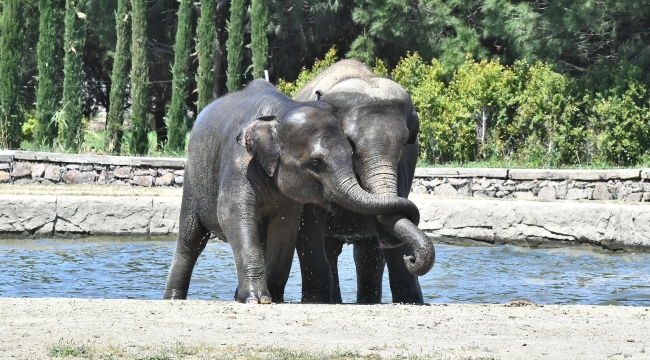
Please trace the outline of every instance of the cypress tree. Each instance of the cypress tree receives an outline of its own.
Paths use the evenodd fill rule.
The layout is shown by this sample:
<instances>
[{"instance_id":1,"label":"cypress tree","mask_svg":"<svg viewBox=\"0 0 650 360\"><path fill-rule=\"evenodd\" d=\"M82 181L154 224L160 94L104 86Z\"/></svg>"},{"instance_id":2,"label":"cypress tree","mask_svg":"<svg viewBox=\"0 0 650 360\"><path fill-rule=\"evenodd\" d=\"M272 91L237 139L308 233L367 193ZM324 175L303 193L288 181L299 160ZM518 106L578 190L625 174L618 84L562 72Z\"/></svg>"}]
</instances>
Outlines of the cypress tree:
<instances>
[{"instance_id":1,"label":"cypress tree","mask_svg":"<svg viewBox=\"0 0 650 360\"><path fill-rule=\"evenodd\" d=\"M57 15L56 2L53 0L39 0L40 19L39 30L39 37L37 49L38 65L38 84L37 89L36 116L38 124L35 130L34 136L37 143L43 145L52 146L54 140L57 136L57 122L54 118L60 98L60 92L55 88L58 68L57 62L58 58L58 53L56 47Z\"/></svg>"},{"instance_id":2,"label":"cypress tree","mask_svg":"<svg viewBox=\"0 0 650 360\"><path fill-rule=\"evenodd\" d=\"M0 22L0 147L15 148L20 147L22 116L19 101L19 97L21 81L20 72L22 60L22 26L23 22L21 4L21 0L5 0L2 5L3 10Z\"/></svg>"},{"instance_id":3,"label":"cypress tree","mask_svg":"<svg viewBox=\"0 0 650 360\"><path fill-rule=\"evenodd\" d=\"M148 88L149 78L148 74L146 24L146 4L145 0L132 0L132 40L131 47L132 58L131 81L132 113L132 126L131 135L130 152L134 154L146 154L148 150L147 125L146 119L148 108Z\"/></svg>"},{"instance_id":4,"label":"cypress tree","mask_svg":"<svg viewBox=\"0 0 650 360\"><path fill-rule=\"evenodd\" d=\"M228 53L227 58L228 67L226 72L227 74L227 86L229 93L240 89L241 83L239 78L241 70L243 41L243 26L245 11L245 0L232 0L230 10L231 14L228 29L229 27L229 36L226 44Z\"/></svg>"},{"instance_id":5,"label":"cypress tree","mask_svg":"<svg viewBox=\"0 0 650 360\"><path fill-rule=\"evenodd\" d=\"M64 47L65 56L64 63L63 108L61 123L59 125L59 136L64 148L72 151L77 152L82 142L82 137L83 133L81 128L83 115L82 110L83 76L82 72L83 62L83 54L86 35L86 21L85 6L83 6L83 0L66 0Z\"/></svg>"},{"instance_id":6,"label":"cypress tree","mask_svg":"<svg viewBox=\"0 0 650 360\"><path fill-rule=\"evenodd\" d=\"M215 47L216 27L214 22L214 18L216 13L216 0L201 0L201 14L198 25L198 42L197 46L199 63L197 71L196 79L198 90L197 112L199 112L213 100L214 82L214 69Z\"/></svg>"},{"instance_id":7,"label":"cypress tree","mask_svg":"<svg viewBox=\"0 0 650 360\"><path fill-rule=\"evenodd\" d=\"M130 0L118 0L117 10L115 14L116 22L117 40L111 79L110 107L107 116L107 122L105 140L105 149L110 153L119 153L121 146L121 141L123 133L124 107L124 99L128 82L130 53L129 46L130 15L129 10Z\"/></svg>"},{"instance_id":8,"label":"cypress tree","mask_svg":"<svg viewBox=\"0 0 650 360\"><path fill-rule=\"evenodd\" d=\"M171 105L167 116L168 138L167 148L173 152L179 152L184 150L184 144L187 128L186 120L187 112L187 107L186 102L188 95L189 69L191 30L191 0L180 0L178 14L178 27L176 33L176 39L174 47L175 57L172 69L172 96Z\"/></svg>"},{"instance_id":9,"label":"cypress tree","mask_svg":"<svg viewBox=\"0 0 650 360\"><path fill-rule=\"evenodd\" d=\"M268 21L268 11L264 0L252 0L251 19L252 17L252 28L251 39L253 63L253 74L254 78L264 78L264 71L267 67L268 49L268 41L266 33L266 29Z\"/></svg>"}]
</instances>

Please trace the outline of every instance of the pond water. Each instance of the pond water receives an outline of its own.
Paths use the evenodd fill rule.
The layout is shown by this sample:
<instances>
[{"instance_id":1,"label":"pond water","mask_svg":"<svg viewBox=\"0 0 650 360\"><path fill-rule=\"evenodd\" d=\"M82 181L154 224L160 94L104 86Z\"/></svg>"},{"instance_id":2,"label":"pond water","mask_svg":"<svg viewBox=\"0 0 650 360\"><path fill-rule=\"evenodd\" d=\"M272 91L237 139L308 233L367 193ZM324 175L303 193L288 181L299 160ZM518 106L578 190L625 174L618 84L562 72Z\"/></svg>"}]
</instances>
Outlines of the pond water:
<instances>
[{"instance_id":1,"label":"pond water","mask_svg":"<svg viewBox=\"0 0 650 360\"><path fill-rule=\"evenodd\" d=\"M432 270L420 279L426 303L504 303L512 300L523 299L542 304L580 304L650 306L650 253L610 253L572 248L554 249L532 249L507 246L465 247L436 244L436 264ZM175 247L174 240L98 237L80 239L0 240L0 297L51 297L161 299L167 275ZM235 268L229 244L213 241L207 245L195 268L188 297L192 299L232 300L236 284ZM352 256L352 246L345 246L339 261L343 302L356 301L356 278ZM300 302L300 272L296 256L285 294L285 301ZM390 302L391 298L386 271L384 281L383 302Z\"/></svg>"}]
</instances>

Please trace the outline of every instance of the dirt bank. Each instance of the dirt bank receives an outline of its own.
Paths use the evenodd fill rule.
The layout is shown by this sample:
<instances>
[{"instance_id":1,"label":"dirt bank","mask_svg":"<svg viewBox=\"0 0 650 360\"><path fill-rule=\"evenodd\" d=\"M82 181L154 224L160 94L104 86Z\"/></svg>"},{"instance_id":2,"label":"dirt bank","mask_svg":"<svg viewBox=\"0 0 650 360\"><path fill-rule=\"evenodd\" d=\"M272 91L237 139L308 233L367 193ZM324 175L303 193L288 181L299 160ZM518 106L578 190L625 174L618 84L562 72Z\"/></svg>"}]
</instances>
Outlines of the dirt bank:
<instances>
[{"instance_id":1,"label":"dirt bank","mask_svg":"<svg viewBox=\"0 0 650 360\"><path fill-rule=\"evenodd\" d=\"M310 305L296 304L244 305L233 302L195 301L161 301L70 299L26 299L0 298L0 358L38 359L69 355L87 358L120 358L175 359L275 357L296 358L309 358L328 354L343 357L384 358L411 357L451 359L650 359L650 307L578 306L520 306L441 304L427 306L387 305Z\"/></svg>"}]
</instances>

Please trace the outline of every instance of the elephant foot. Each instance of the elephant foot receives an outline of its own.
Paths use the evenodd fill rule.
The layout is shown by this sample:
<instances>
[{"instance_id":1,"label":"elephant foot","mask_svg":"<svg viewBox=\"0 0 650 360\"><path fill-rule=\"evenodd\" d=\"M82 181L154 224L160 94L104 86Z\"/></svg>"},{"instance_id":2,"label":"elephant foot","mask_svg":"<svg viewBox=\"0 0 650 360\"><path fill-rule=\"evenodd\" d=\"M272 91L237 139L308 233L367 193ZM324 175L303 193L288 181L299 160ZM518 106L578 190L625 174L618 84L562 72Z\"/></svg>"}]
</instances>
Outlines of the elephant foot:
<instances>
[{"instance_id":1,"label":"elephant foot","mask_svg":"<svg viewBox=\"0 0 650 360\"><path fill-rule=\"evenodd\" d=\"M242 284L238 285L235 296L235 298L238 302L248 304L272 304L272 298L270 293L263 281L247 281L247 284Z\"/></svg>"},{"instance_id":2,"label":"elephant foot","mask_svg":"<svg viewBox=\"0 0 650 360\"><path fill-rule=\"evenodd\" d=\"M166 289L165 294L164 292L163 300L185 300L187 297L187 291L185 290L171 289Z\"/></svg>"}]
</instances>

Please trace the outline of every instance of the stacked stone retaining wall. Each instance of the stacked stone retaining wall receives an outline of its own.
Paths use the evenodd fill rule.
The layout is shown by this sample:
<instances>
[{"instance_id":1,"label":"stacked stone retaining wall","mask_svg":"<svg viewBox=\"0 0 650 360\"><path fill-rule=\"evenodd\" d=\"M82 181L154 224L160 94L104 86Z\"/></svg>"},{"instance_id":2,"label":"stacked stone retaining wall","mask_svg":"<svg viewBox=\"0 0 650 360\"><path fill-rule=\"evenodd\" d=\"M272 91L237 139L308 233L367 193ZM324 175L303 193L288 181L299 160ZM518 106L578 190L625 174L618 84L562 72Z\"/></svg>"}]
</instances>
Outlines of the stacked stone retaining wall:
<instances>
[{"instance_id":1,"label":"stacked stone retaining wall","mask_svg":"<svg viewBox=\"0 0 650 360\"><path fill-rule=\"evenodd\" d=\"M81 155L46 153L22 151L2 151L0 155L0 183L7 183L19 185L35 184L52 185L60 185L89 184L123 186L182 186L184 179L185 158L127 157L91 155Z\"/></svg>"}]
</instances>

